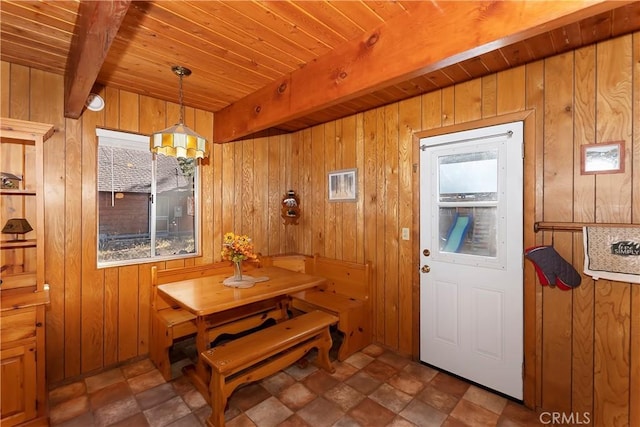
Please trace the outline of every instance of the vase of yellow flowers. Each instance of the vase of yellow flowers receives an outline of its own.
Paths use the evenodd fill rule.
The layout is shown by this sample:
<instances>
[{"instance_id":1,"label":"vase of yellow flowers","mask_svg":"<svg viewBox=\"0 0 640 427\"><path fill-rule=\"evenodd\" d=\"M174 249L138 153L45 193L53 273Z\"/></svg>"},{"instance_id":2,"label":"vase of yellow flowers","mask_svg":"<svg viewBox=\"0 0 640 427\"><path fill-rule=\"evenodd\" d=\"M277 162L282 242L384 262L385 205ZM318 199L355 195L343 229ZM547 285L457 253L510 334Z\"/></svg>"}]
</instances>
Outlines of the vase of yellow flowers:
<instances>
[{"instance_id":1,"label":"vase of yellow flowers","mask_svg":"<svg viewBox=\"0 0 640 427\"><path fill-rule=\"evenodd\" d=\"M242 282L242 262L247 259L255 259L256 257L253 251L253 245L250 238L246 235L238 235L232 232L227 232L223 238L222 250L221 254L223 259L233 262L234 268L234 273L233 282Z\"/></svg>"}]
</instances>

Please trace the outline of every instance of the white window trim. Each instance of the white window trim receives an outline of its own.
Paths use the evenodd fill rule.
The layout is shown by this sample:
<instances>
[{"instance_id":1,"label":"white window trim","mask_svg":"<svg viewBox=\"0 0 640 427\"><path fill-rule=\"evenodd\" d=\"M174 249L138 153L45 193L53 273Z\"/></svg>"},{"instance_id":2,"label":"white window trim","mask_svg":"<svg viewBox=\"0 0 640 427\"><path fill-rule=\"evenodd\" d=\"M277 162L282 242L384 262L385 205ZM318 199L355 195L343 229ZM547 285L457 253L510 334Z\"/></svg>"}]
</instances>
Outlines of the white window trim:
<instances>
[{"instance_id":1,"label":"white window trim","mask_svg":"<svg viewBox=\"0 0 640 427\"><path fill-rule=\"evenodd\" d=\"M196 165L196 173L194 179L194 211L197 212L194 227L195 252L184 254L175 254L163 256L154 255L148 258L143 258L127 260L100 262L98 258L99 246L99 211L97 211L96 224L96 261L98 269L120 266L134 265L179 259L192 258L201 256L201 243L200 231L201 227L200 206L200 165ZM120 131L111 130L102 128L96 128L97 144L100 146L106 146L131 149L148 152L149 148L149 135ZM155 224L156 214L155 206L157 197L155 179L153 179L151 185L151 192L152 198L151 202L154 207L151 211L151 216L150 220ZM156 163L152 162L152 176L155 176ZM96 178L96 195L98 194L98 181ZM98 173L96 168L96 177Z\"/></svg>"}]
</instances>

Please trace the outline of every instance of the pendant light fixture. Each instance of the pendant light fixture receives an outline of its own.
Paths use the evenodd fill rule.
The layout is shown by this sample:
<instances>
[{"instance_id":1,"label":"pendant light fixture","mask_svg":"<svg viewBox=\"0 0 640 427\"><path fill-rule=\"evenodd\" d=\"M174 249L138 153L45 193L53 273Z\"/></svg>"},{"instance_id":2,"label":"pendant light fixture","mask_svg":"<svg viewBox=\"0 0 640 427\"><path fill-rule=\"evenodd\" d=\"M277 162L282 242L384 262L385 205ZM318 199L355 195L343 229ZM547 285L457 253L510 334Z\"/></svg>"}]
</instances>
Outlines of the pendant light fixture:
<instances>
[{"instance_id":1,"label":"pendant light fixture","mask_svg":"<svg viewBox=\"0 0 640 427\"><path fill-rule=\"evenodd\" d=\"M161 131L153 133L150 138L150 148L153 153L160 153L166 156L189 158L199 158L208 157L207 142L205 138L189 128L183 123L184 117L183 92L183 77L188 76L192 73L190 69L180 66L173 66L171 71L179 77L179 93L180 115L179 122L175 125Z\"/></svg>"}]
</instances>

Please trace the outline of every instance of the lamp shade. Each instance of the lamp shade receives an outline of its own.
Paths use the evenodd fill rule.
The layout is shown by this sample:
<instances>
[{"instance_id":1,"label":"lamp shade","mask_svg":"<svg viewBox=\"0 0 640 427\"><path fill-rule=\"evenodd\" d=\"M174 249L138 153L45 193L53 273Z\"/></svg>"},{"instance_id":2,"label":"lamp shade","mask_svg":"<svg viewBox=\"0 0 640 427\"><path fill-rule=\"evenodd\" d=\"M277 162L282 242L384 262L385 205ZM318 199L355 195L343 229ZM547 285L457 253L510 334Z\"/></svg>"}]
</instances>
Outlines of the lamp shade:
<instances>
[{"instance_id":1,"label":"lamp shade","mask_svg":"<svg viewBox=\"0 0 640 427\"><path fill-rule=\"evenodd\" d=\"M167 156L190 158L199 158L208 157L207 142L205 138L181 123L158 132L153 133L150 138L150 148L152 152L163 154Z\"/></svg>"},{"instance_id":2,"label":"lamp shade","mask_svg":"<svg viewBox=\"0 0 640 427\"><path fill-rule=\"evenodd\" d=\"M12 218L7 221L2 230L2 233L7 234L24 234L29 232L33 230L33 229L29 223L25 218Z\"/></svg>"}]
</instances>

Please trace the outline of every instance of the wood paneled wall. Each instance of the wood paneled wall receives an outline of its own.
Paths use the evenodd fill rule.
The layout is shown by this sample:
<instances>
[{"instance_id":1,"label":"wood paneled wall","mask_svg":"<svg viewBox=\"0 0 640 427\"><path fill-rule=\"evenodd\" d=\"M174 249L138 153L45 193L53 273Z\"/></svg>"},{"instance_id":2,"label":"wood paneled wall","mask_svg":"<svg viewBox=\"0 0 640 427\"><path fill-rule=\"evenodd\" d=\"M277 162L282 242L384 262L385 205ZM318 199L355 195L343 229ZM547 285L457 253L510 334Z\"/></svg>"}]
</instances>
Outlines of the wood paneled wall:
<instances>
[{"instance_id":1,"label":"wood paneled wall","mask_svg":"<svg viewBox=\"0 0 640 427\"><path fill-rule=\"evenodd\" d=\"M220 260L221 236L229 230L250 234L262 254L297 252L372 263L374 272L374 340L403 353L416 355L418 282L413 242L417 237L417 149L412 136L417 132L530 110L535 111L535 137L525 142L536 159L525 159L534 182L526 187L535 190L536 210L527 212L525 221L640 222L640 34L636 33L332 122L288 135L275 135L215 146L203 170L203 257L161 264L171 266ZM96 269L96 126L145 133L170 125L178 115L178 105L109 88L102 91L107 106L103 112L86 111L78 121L63 118L63 77L4 62L1 66L0 116L53 123L58 131L46 144L46 277L51 286L51 305L47 314L47 374L51 385L148 353L149 264L103 269ZM582 285L570 293L536 285L534 329L535 363L535 405L549 410L588 412L594 426L640 425L640 285L583 278ZM580 144L625 140L626 144L625 173L610 175L580 175ZM353 203L329 203L326 198L328 171L357 167L359 199ZM583 259L581 233L557 232L536 234L538 243L550 243L581 272ZM281 197L291 188L301 197L302 218L298 226L284 226L279 215ZM212 113L187 108L186 123L210 139L214 125ZM400 240L400 229L411 228L412 241ZM535 282L535 275L529 270L525 280Z\"/></svg>"}]
</instances>

